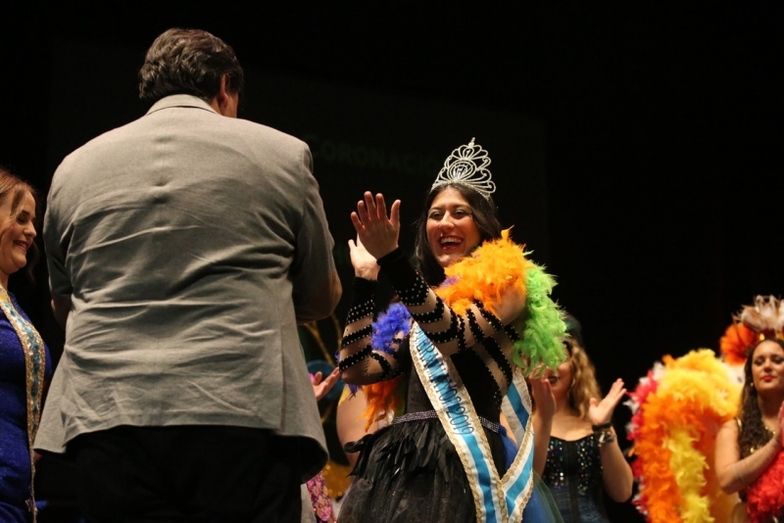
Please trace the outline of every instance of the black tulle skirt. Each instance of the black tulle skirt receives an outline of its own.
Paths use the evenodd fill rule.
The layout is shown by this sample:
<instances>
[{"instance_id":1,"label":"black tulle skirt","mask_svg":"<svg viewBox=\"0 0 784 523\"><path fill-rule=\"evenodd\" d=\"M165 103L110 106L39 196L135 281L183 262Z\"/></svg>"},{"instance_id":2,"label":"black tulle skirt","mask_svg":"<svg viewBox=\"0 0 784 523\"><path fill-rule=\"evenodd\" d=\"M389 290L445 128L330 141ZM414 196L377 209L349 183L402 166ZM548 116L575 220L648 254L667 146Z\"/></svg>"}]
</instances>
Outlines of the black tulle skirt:
<instances>
[{"instance_id":1,"label":"black tulle skirt","mask_svg":"<svg viewBox=\"0 0 784 523\"><path fill-rule=\"evenodd\" d=\"M351 487L342 502L339 517L339 523L363 522L431 522L445 521L464 522L475 521L475 512L472 494L459 458L437 418L394 424L364 438L346 450L360 451ZM504 455L503 445L498 434L485 429L497 468L503 467Z\"/></svg>"},{"instance_id":2,"label":"black tulle skirt","mask_svg":"<svg viewBox=\"0 0 784 523\"><path fill-rule=\"evenodd\" d=\"M338 523L395 522L403 523L470 522L477 521L473 498L460 459L437 418L394 424L347 446L347 451L360 453L353 475L353 482L342 502L338 518ZM537 476L532 496L524 512L524 522L562 522L548 489ZM501 475L506 471L506 452L502 438L498 433L485 429L495 465Z\"/></svg>"}]
</instances>

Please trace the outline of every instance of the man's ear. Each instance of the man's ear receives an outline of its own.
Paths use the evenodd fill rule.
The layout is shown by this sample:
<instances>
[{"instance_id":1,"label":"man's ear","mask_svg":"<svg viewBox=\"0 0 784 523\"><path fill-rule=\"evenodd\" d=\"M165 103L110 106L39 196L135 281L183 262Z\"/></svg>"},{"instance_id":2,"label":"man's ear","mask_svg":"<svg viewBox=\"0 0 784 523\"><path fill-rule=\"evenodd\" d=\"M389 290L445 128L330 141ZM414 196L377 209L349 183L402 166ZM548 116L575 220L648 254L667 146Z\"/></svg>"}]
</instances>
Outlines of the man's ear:
<instances>
[{"instance_id":1,"label":"man's ear","mask_svg":"<svg viewBox=\"0 0 784 523\"><path fill-rule=\"evenodd\" d=\"M218 92L211 101L210 104L220 115L237 118L237 113L238 101L239 97L238 93L231 92L229 86L229 75L225 73L221 75L220 84Z\"/></svg>"}]
</instances>

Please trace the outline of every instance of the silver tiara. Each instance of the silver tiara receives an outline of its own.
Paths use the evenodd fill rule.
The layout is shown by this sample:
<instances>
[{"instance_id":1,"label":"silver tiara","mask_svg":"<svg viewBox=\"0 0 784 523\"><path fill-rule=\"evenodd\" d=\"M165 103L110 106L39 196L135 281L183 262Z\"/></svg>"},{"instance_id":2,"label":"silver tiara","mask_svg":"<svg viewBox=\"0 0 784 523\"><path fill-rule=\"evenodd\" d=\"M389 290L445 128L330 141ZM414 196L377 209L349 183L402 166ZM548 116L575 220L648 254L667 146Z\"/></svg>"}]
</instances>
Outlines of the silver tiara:
<instances>
[{"instance_id":1,"label":"silver tiara","mask_svg":"<svg viewBox=\"0 0 784 523\"><path fill-rule=\"evenodd\" d=\"M473 137L468 144L458 147L447 157L432 186L431 191L440 186L450 184L460 184L468 187L478 192L488 200L497 188L492 180L492 175L488 167L491 162L488 152L479 145L475 145Z\"/></svg>"}]
</instances>

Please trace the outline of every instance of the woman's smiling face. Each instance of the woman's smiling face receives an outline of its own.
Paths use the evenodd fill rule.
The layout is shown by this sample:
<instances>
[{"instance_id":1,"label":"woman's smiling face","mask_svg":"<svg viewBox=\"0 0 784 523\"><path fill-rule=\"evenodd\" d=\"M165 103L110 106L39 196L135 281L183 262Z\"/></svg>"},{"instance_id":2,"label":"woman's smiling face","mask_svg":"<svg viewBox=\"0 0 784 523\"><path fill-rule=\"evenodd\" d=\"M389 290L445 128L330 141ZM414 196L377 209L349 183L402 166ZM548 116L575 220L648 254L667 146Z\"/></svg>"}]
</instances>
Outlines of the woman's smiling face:
<instances>
[{"instance_id":1,"label":"woman's smiling face","mask_svg":"<svg viewBox=\"0 0 784 523\"><path fill-rule=\"evenodd\" d=\"M435 196L428 211L426 229L429 246L433 255L442 267L446 267L459 260L471 252L481 242L481 237L473 216L473 210L463 195L457 190L451 187L447 187Z\"/></svg>"},{"instance_id":2,"label":"woman's smiling face","mask_svg":"<svg viewBox=\"0 0 784 523\"><path fill-rule=\"evenodd\" d=\"M13 195L8 194L0 206L0 220L5 221L5 226L0 235L0 279L7 281L9 276L25 266L27 262L27 253L36 235L34 223L36 206L34 198L30 192L26 191L16 208L12 208L13 204Z\"/></svg>"}]
</instances>

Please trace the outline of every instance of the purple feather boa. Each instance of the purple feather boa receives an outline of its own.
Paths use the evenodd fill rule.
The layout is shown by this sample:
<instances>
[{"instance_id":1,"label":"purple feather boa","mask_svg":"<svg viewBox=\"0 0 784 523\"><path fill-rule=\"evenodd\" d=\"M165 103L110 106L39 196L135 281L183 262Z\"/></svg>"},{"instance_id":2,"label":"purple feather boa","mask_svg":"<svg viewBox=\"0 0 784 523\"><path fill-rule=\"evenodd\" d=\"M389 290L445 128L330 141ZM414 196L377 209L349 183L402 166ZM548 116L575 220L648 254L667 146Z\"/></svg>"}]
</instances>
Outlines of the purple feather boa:
<instances>
[{"instance_id":1,"label":"purple feather boa","mask_svg":"<svg viewBox=\"0 0 784 523\"><path fill-rule=\"evenodd\" d=\"M396 339L402 339L409 334L411 326L411 315L403 304L399 303L394 303L389 306L386 312L379 315L377 319L372 325L371 345L374 351L382 352L390 355L396 353L392 346ZM360 387L352 384L347 384L353 396ZM338 358L338 353L336 352L336 361ZM399 332L403 337L398 337Z\"/></svg>"},{"instance_id":2,"label":"purple feather boa","mask_svg":"<svg viewBox=\"0 0 784 523\"><path fill-rule=\"evenodd\" d=\"M411 327L411 315L403 304L399 303L392 303L386 312L381 314L373 324L371 342L373 349L390 355L395 353L395 349L391 348L393 343L398 338L398 333L402 333L403 338L408 335Z\"/></svg>"}]
</instances>

